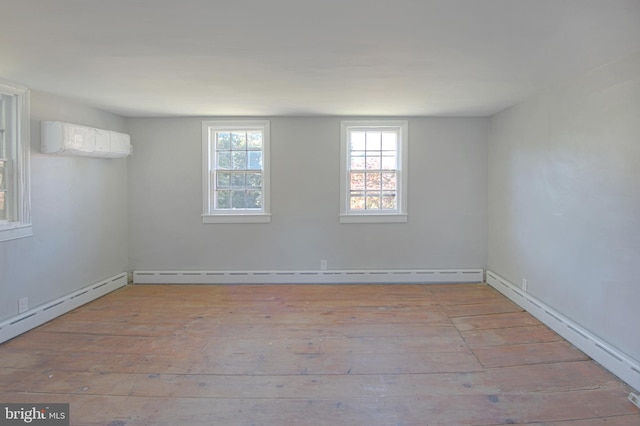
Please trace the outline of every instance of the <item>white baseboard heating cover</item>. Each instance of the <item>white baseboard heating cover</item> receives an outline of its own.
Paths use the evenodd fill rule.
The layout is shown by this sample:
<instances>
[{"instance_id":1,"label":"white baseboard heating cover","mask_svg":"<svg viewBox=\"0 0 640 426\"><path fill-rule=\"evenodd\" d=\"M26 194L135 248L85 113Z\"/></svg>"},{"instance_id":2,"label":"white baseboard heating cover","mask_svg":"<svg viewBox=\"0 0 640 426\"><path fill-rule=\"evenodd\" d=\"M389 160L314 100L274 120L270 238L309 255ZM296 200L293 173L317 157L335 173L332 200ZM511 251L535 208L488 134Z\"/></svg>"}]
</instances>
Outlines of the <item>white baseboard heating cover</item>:
<instances>
[{"instance_id":1,"label":"white baseboard heating cover","mask_svg":"<svg viewBox=\"0 0 640 426\"><path fill-rule=\"evenodd\" d=\"M582 327L578 325L508 281L491 271L487 271L486 282L531 314L618 377L637 390L640 390L640 363L630 358Z\"/></svg>"},{"instance_id":2,"label":"white baseboard heating cover","mask_svg":"<svg viewBox=\"0 0 640 426\"><path fill-rule=\"evenodd\" d=\"M45 323L74 309L121 287L125 286L128 282L127 273L125 272L102 281L90 285L48 303L41 305L0 323L0 343L4 342Z\"/></svg>"},{"instance_id":3,"label":"white baseboard heating cover","mask_svg":"<svg viewBox=\"0 0 640 426\"><path fill-rule=\"evenodd\" d=\"M484 282L483 269L444 269L442 270L344 270L276 271L134 271L134 284L326 284L364 284L397 283L475 283Z\"/></svg>"}]
</instances>

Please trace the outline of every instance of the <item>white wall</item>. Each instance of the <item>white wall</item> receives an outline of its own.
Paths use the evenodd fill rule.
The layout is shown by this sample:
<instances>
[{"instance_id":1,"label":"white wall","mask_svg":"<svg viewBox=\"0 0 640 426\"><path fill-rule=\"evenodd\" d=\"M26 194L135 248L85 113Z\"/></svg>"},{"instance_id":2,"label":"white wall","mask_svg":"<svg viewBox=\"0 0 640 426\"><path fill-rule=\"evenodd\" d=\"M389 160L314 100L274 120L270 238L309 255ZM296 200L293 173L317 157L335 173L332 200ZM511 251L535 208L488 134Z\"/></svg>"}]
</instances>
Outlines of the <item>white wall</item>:
<instances>
[{"instance_id":1,"label":"white wall","mask_svg":"<svg viewBox=\"0 0 640 426\"><path fill-rule=\"evenodd\" d=\"M134 270L296 270L319 269L321 259L328 259L328 269L443 268L484 268L486 260L487 189L486 185L487 149L486 141L488 120L457 118L444 119L418 118L409 120L409 222L405 224L339 224L339 174L340 118L271 117L271 188L272 222L268 224L201 224L201 118L128 119L128 124L134 145L134 154L129 160L129 240L130 268Z\"/></svg>"},{"instance_id":2,"label":"white wall","mask_svg":"<svg viewBox=\"0 0 640 426\"><path fill-rule=\"evenodd\" d=\"M18 298L29 297L30 308L48 302L90 284L127 270L127 168L125 159L114 160L46 155L39 153L41 119L63 121L119 131L127 131L124 118L33 90L31 97L31 191L32 219L34 236L0 243L0 320L18 315Z\"/></svg>"},{"instance_id":3,"label":"white wall","mask_svg":"<svg viewBox=\"0 0 640 426\"><path fill-rule=\"evenodd\" d=\"M640 265L640 53L606 66L546 91L524 103L498 114L491 119L489 150L489 236L488 267L518 286L523 278L528 279L528 292L636 360L640 362L640 308L640 286L636 274Z\"/></svg>"}]
</instances>

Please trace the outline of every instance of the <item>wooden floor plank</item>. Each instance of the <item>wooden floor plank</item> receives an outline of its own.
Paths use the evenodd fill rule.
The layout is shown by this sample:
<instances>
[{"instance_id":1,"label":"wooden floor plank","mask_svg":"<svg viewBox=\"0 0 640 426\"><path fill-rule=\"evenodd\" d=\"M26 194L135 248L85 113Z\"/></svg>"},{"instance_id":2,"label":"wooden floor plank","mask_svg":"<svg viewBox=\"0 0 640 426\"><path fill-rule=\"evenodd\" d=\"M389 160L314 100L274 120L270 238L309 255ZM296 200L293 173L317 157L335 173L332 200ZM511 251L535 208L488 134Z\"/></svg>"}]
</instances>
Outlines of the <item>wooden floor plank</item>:
<instances>
[{"instance_id":1,"label":"wooden floor plank","mask_svg":"<svg viewBox=\"0 0 640 426\"><path fill-rule=\"evenodd\" d=\"M486 303L480 303L458 304L442 306L443 312L451 318L492 314L521 312L524 310L512 302L508 300L495 301L495 297L491 296Z\"/></svg>"},{"instance_id":2,"label":"wooden floor plank","mask_svg":"<svg viewBox=\"0 0 640 426\"><path fill-rule=\"evenodd\" d=\"M608 391L581 391L577 394L557 393L539 393L528 395L442 395L407 397L348 397L314 398L310 397L288 398L154 398L134 396L86 395L72 395L71 424L94 424L159 425L206 425L210 424L233 425L390 425L404 424L417 425L427 424L440 425L486 425L542 422L546 424L574 420L575 415L584 415L593 418L609 417L615 419L620 416L638 415L621 402L625 399ZM44 394L19 394L11 398L12 402L40 401ZM45 394L50 401L60 401L65 394Z\"/></svg>"},{"instance_id":3,"label":"wooden floor plank","mask_svg":"<svg viewBox=\"0 0 640 426\"><path fill-rule=\"evenodd\" d=\"M562 421L550 423L528 423L529 426L607 426L636 426L640 425L640 415L634 414L629 415L611 416L606 417L592 418L580 420L576 420Z\"/></svg>"},{"instance_id":4,"label":"wooden floor plank","mask_svg":"<svg viewBox=\"0 0 640 426\"><path fill-rule=\"evenodd\" d=\"M471 425L528 424L575 426L640 424L640 410L626 399L629 388L552 331L485 284L457 285L350 285L130 286L118 290L0 346L0 400L4 402L66 402L71 404L71 425L144 425Z\"/></svg>"},{"instance_id":5,"label":"wooden floor plank","mask_svg":"<svg viewBox=\"0 0 640 426\"><path fill-rule=\"evenodd\" d=\"M452 322L458 330L463 331L486 329L494 329L538 325L543 325L540 321L525 312L517 312L515 313L505 313L470 316L452 318Z\"/></svg>"},{"instance_id":6,"label":"wooden floor plank","mask_svg":"<svg viewBox=\"0 0 640 426\"><path fill-rule=\"evenodd\" d=\"M554 342L546 342L531 344L525 344L483 347L475 348L473 351L482 365L487 368L503 367L520 365L535 364L543 364L584 360L590 358L565 340Z\"/></svg>"},{"instance_id":7,"label":"wooden floor plank","mask_svg":"<svg viewBox=\"0 0 640 426\"><path fill-rule=\"evenodd\" d=\"M562 340L562 337L544 325L527 326L483 329L476 330L464 331L460 333L467 345L473 348L482 347L511 345L550 342Z\"/></svg>"},{"instance_id":8,"label":"wooden floor plank","mask_svg":"<svg viewBox=\"0 0 640 426\"><path fill-rule=\"evenodd\" d=\"M514 367L496 368L487 369L487 374L495 385L503 392L513 392L520 393L554 391L570 391L576 389L592 389L617 387L621 384L612 374L604 370L592 360L587 361L563 362L528 365L519 365Z\"/></svg>"},{"instance_id":9,"label":"wooden floor plank","mask_svg":"<svg viewBox=\"0 0 640 426\"><path fill-rule=\"evenodd\" d=\"M275 327L287 336L296 337L316 336L325 337L369 338L410 337L422 338L451 337L460 337L459 332L452 325L444 326L431 326L420 323L407 322L403 323L359 323L346 326L338 324L279 324L275 325L263 324L220 324L215 331L215 336L228 337L258 337L270 334Z\"/></svg>"},{"instance_id":10,"label":"wooden floor plank","mask_svg":"<svg viewBox=\"0 0 640 426\"><path fill-rule=\"evenodd\" d=\"M161 374L143 374L61 371L26 372L15 369L0 369L0 380L10 383L12 392L53 393L92 395L204 398L297 398L301 396L309 398L331 398L404 397L438 395L481 394L491 394L499 392L485 372L463 373L371 375L291 375L269 376L193 374L189 375Z\"/></svg>"}]
</instances>

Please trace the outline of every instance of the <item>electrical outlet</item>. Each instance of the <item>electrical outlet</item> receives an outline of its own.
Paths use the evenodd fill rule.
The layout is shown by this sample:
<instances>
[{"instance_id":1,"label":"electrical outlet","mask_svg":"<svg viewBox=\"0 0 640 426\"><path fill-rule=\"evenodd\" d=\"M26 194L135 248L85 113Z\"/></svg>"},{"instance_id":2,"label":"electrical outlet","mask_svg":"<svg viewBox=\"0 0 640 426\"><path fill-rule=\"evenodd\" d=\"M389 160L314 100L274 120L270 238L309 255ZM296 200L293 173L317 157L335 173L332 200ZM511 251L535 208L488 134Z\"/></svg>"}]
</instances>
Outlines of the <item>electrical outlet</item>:
<instances>
[{"instance_id":1,"label":"electrical outlet","mask_svg":"<svg viewBox=\"0 0 640 426\"><path fill-rule=\"evenodd\" d=\"M19 313L23 313L29 310L29 308L28 297L24 297L19 299Z\"/></svg>"},{"instance_id":2,"label":"electrical outlet","mask_svg":"<svg viewBox=\"0 0 640 426\"><path fill-rule=\"evenodd\" d=\"M526 292L527 291L528 283L527 279L525 278L523 278L522 281L522 290Z\"/></svg>"},{"instance_id":3,"label":"electrical outlet","mask_svg":"<svg viewBox=\"0 0 640 426\"><path fill-rule=\"evenodd\" d=\"M325 259L321 260L320 265L320 269L322 270L326 270L327 268L327 260L323 260Z\"/></svg>"}]
</instances>

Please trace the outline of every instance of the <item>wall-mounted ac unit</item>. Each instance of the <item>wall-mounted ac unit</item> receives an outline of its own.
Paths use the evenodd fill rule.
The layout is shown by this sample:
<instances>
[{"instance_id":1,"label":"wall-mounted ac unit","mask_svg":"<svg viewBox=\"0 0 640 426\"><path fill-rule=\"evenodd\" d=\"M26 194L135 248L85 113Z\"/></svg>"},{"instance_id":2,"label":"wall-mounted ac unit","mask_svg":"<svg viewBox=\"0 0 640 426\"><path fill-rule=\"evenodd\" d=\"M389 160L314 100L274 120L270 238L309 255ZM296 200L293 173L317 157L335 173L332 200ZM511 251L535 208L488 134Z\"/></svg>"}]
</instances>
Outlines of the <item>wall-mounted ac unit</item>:
<instances>
[{"instance_id":1,"label":"wall-mounted ac unit","mask_svg":"<svg viewBox=\"0 0 640 426\"><path fill-rule=\"evenodd\" d=\"M41 126L41 153L86 156L104 158L123 158L131 154L130 136L126 134L68 123L51 121L42 121Z\"/></svg>"}]
</instances>

